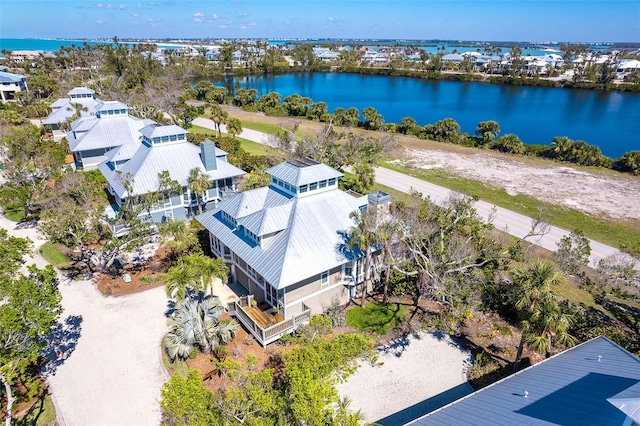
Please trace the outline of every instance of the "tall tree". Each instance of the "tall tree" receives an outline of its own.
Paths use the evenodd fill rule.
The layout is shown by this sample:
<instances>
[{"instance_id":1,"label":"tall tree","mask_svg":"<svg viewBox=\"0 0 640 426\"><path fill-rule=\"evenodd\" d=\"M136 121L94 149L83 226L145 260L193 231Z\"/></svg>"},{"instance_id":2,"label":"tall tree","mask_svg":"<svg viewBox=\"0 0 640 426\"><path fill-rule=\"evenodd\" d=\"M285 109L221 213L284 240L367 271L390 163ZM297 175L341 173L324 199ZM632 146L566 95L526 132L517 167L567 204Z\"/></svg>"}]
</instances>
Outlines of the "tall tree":
<instances>
[{"instance_id":1,"label":"tall tree","mask_svg":"<svg viewBox=\"0 0 640 426\"><path fill-rule=\"evenodd\" d=\"M356 249L364 254L364 274L362 283L361 300L361 306L363 306L366 298L370 280L372 248L376 241L375 224L375 214L371 211L367 209L365 210L358 210L351 213L350 217L354 222L354 226L349 233L349 245L352 249Z\"/></svg>"},{"instance_id":2,"label":"tall tree","mask_svg":"<svg viewBox=\"0 0 640 426\"><path fill-rule=\"evenodd\" d=\"M225 123L229 114L218 104L211 104L210 107L210 117L214 122L219 138L221 135L221 130L220 125Z\"/></svg>"},{"instance_id":3,"label":"tall tree","mask_svg":"<svg viewBox=\"0 0 640 426\"><path fill-rule=\"evenodd\" d=\"M188 187L191 192L195 194L199 212L201 215L203 211L202 206L202 198L205 191L211 188L212 184L210 179L202 170L198 168L194 168L189 171L188 182Z\"/></svg>"},{"instance_id":4,"label":"tall tree","mask_svg":"<svg viewBox=\"0 0 640 426\"><path fill-rule=\"evenodd\" d=\"M242 125L241 120L235 117L231 117L229 118L228 118L226 123L227 133L229 134L235 139L236 135L242 133Z\"/></svg>"},{"instance_id":5,"label":"tall tree","mask_svg":"<svg viewBox=\"0 0 640 426\"><path fill-rule=\"evenodd\" d=\"M519 316L519 328L523 332L514 363L513 368L516 369L522 357L523 352L526 345L539 352L548 354L551 347L560 344L570 346L574 344L575 340L568 332L571 321L570 316L562 312L557 294L552 287L559 285L564 282L564 277L556 271L552 263L537 261L531 264L517 267L511 273L514 289L514 297L513 302Z\"/></svg>"},{"instance_id":6,"label":"tall tree","mask_svg":"<svg viewBox=\"0 0 640 426\"><path fill-rule=\"evenodd\" d=\"M40 383L33 373L35 364L48 344L46 337L50 334L62 311L60 294L58 288L57 272L50 265L41 270L32 265L28 268L29 276L22 275L7 277L0 277L0 330L0 382L2 382L7 399L5 422L7 426L11 424L12 411L15 398L13 392L16 385L21 384L31 391ZM0 262L4 267L8 260L3 258Z\"/></svg>"}]
</instances>

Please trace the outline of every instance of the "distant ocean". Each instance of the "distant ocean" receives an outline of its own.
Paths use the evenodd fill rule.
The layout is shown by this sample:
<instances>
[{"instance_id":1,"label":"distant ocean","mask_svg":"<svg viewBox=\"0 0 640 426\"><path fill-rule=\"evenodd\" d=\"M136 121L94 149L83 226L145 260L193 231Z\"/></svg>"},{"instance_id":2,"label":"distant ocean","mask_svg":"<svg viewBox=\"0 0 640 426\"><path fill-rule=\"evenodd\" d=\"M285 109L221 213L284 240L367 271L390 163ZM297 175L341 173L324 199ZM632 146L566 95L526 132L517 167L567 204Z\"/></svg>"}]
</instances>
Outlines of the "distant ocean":
<instances>
[{"instance_id":1,"label":"distant ocean","mask_svg":"<svg viewBox=\"0 0 640 426\"><path fill-rule=\"evenodd\" d=\"M438 47L444 47L446 52L451 52L455 50L459 53L470 51L482 50L482 46L473 43L465 44L458 43L454 44L398 40L399 41L385 40L325 40L319 39L315 40L292 40L275 39L267 41L272 45L282 45L298 41L304 41L316 44L322 44L334 42L350 43L368 45L412 45L421 48L430 53L438 53ZM63 46L68 47L73 45L82 46L83 42L93 45L111 43L111 41L100 41L53 39L15 38L0 38L0 50L38 50L51 52L57 51ZM547 54L552 52L545 46L532 46L523 49L521 54L526 55L538 56ZM501 46L502 53L506 53L510 50L510 46ZM165 48L176 48L174 46L158 44L158 47ZM558 46L553 46L554 50Z\"/></svg>"}]
</instances>

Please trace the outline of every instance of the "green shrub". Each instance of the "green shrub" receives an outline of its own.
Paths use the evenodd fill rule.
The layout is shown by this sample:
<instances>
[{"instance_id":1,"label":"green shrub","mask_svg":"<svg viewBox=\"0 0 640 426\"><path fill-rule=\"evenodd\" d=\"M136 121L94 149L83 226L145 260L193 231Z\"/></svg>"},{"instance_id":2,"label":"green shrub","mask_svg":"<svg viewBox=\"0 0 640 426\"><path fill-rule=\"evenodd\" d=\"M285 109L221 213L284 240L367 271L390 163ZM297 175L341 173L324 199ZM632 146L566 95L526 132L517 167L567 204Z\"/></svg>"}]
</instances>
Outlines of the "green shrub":
<instances>
[{"instance_id":1,"label":"green shrub","mask_svg":"<svg viewBox=\"0 0 640 426\"><path fill-rule=\"evenodd\" d=\"M390 331L393 327L400 325L403 321L407 312L406 306L395 303L390 304L386 306L377 302L370 302L361 307L355 307L347 311L346 316L346 320L348 325L361 331L367 331L379 334L385 334Z\"/></svg>"}]
</instances>

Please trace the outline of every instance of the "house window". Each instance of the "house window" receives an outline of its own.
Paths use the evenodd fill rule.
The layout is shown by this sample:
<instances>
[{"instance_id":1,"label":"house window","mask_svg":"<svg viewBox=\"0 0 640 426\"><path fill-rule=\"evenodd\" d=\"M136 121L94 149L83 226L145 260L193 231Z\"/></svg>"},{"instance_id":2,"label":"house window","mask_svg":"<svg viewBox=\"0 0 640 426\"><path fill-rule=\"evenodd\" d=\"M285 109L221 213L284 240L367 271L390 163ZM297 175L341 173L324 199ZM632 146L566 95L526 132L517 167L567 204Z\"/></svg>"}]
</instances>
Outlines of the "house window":
<instances>
[{"instance_id":1,"label":"house window","mask_svg":"<svg viewBox=\"0 0 640 426\"><path fill-rule=\"evenodd\" d=\"M327 181L325 180L323 180L319 182L319 187L322 188L326 187L327 185Z\"/></svg>"},{"instance_id":2,"label":"house window","mask_svg":"<svg viewBox=\"0 0 640 426\"><path fill-rule=\"evenodd\" d=\"M318 183L316 182L312 183L309 186L310 191L316 190L317 188Z\"/></svg>"},{"instance_id":3,"label":"house window","mask_svg":"<svg viewBox=\"0 0 640 426\"><path fill-rule=\"evenodd\" d=\"M336 183L336 178L332 178L328 180L328 185L331 186L335 185Z\"/></svg>"},{"instance_id":4,"label":"house window","mask_svg":"<svg viewBox=\"0 0 640 426\"><path fill-rule=\"evenodd\" d=\"M308 185L301 185L300 188L300 193L302 193L307 192L308 188Z\"/></svg>"},{"instance_id":5,"label":"house window","mask_svg":"<svg viewBox=\"0 0 640 426\"><path fill-rule=\"evenodd\" d=\"M321 282L321 288L326 288L329 284L329 271L324 271L326 272L322 272L320 280Z\"/></svg>"}]
</instances>

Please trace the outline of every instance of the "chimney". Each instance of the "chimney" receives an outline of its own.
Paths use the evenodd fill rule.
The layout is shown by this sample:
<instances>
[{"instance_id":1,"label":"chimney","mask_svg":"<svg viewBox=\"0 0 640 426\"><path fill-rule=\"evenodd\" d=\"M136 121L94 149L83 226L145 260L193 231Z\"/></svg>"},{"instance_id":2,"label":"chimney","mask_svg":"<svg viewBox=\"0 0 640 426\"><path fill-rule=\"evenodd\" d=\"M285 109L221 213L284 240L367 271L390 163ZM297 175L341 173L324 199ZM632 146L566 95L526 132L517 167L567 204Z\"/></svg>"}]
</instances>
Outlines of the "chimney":
<instances>
[{"instance_id":1,"label":"chimney","mask_svg":"<svg viewBox=\"0 0 640 426\"><path fill-rule=\"evenodd\" d=\"M386 220L390 212L390 195L382 191L376 191L369 194L367 198L368 202L367 208L371 213L375 213L375 221L376 225Z\"/></svg>"},{"instance_id":2,"label":"chimney","mask_svg":"<svg viewBox=\"0 0 640 426\"><path fill-rule=\"evenodd\" d=\"M217 170L216 155L216 147L214 143L209 141L205 141L200 145L201 153L201 160L204 166L206 171Z\"/></svg>"}]
</instances>

